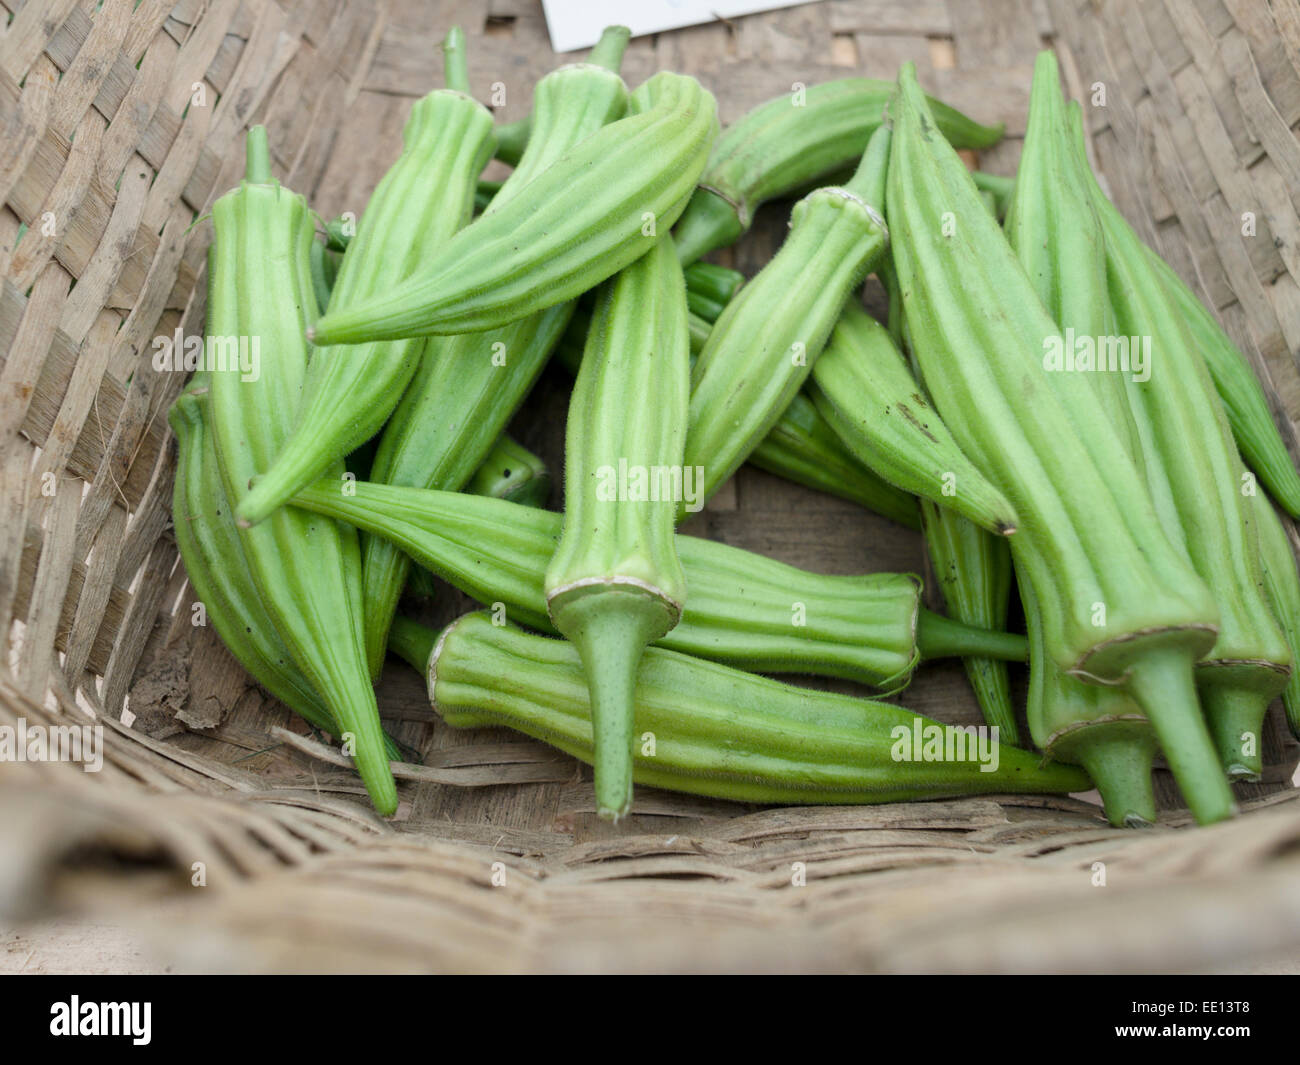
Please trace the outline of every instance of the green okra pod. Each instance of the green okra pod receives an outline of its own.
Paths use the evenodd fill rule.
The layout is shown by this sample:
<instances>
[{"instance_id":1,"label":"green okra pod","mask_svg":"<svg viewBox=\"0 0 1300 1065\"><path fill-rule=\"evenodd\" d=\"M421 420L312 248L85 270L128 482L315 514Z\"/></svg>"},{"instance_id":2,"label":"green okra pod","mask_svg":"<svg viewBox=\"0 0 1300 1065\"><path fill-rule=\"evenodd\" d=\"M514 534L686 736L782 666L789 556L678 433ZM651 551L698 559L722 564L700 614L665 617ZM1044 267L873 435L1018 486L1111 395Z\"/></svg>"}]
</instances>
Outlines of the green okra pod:
<instances>
[{"instance_id":1,"label":"green okra pod","mask_svg":"<svg viewBox=\"0 0 1300 1065\"><path fill-rule=\"evenodd\" d=\"M926 499L918 499L922 531L928 556L948 615L961 623L997 630L1006 629L1012 579L1012 562L1007 539L984 530L956 512ZM1017 746L1021 740L1006 662L987 656L965 655L962 664L987 725L999 727L1000 737ZM882 265L880 275L889 295L889 333L896 346L907 352L912 377L921 393L929 399L918 366L908 343L896 278L890 262Z\"/></svg>"},{"instance_id":2,"label":"green okra pod","mask_svg":"<svg viewBox=\"0 0 1300 1065\"><path fill-rule=\"evenodd\" d=\"M1036 63L1024 151L1004 227L1008 241L1042 302L1064 335L1085 338L1095 345L1116 332L1107 285L1105 240L1086 180L1081 176L1082 152L1070 132L1054 54L1043 51ZM1031 680L1028 719L1033 740L1049 757L1083 764L1093 777L1113 825L1148 823L1155 818L1150 776L1156 745L1150 726L1125 689L1087 684L1066 675L1045 651L1038 605L1028 584L1021 590L1031 637ZM1141 439L1127 398L1127 386L1121 374L1083 369L1075 373L1079 388L1091 389L1105 411L1114 433L1141 473L1146 471ZM1068 362L1053 372L1068 373Z\"/></svg>"},{"instance_id":3,"label":"green okra pod","mask_svg":"<svg viewBox=\"0 0 1300 1065\"><path fill-rule=\"evenodd\" d=\"M735 296L716 323L693 369L686 451L687 466L703 468L705 499L730 477L776 423L802 385L825 344L843 305L887 248L888 232L876 206L883 202L883 185L889 150L889 130L882 128L872 137L854 179L844 188L818 189L793 208L789 234L775 257Z\"/></svg>"},{"instance_id":4,"label":"green okra pod","mask_svg":"<svg viewBox=\"0 0 1300 1065\"><path fill-rule=\"evenodd\" d=\"M930 406L885 327L870 317L854 300L844 306L826 348L813 367L809 392L818 410L852 455L881 477L903 489L953 509L984 528L1004 536L1015 532L1017 518L1013 507L964 454L936 412Z\"/></svg>"},{"instance_id":5,"label":"green okra pod","mask_svg":"<svg viewBox=\"0 0 1300 1065\"><path fill-rule=\"evenodd\" d=\"M507 434L502 434L497 440L490 454L465 488L470 493L508 500L528 506L544 506L549 495L551 484L551 476L543 460Z\"/></svg>"},{"instance_id":6,"label":"green okra pod","mask_svg":"<svg viewBox=\"0 0 1300 1065\"><path fill-rule=\"evenodd\" d=\"M920 529L920 516L916 498L877 475L848 450L838 435L829 425L805 390L796 394L777 422L748 457L749 464L791 481L855 503L911 529Z\"/></svg>"},{"instance_id":7,"label":"green okra pod","mask_svg":"<svg viewBox=\"0 0 1300 1065\"><path fill-rule=\"evenodd\" d=\"M695 262L685 268L683 272L689 299L693 297L699 300L707 300L721 308L731 301L745 282L745 274L733 269L708 262ZM708 320L716 322L717 314Z\"/></svg>"},{"instance_id":8,"label":"green okra pod","mask_svg":"<svg viewBox=\"0 0 1300 1065\"><path fill-rule=\"evenodd\" d=\"M683 455L690 370L685 281L670 237L666 236L654 248L612 278L599 293L583 358L570 401L566 432L564 525L560 541L546 572L547 609L554 624L578 649L590 687L594 737L597 805L602 817L617 819L630 809L635 675L643 649L673 629L680 617L687 590L673 534L679 498L685 498ZM618 485L623 467L648 481L663 478L626 498ZM630 397L644 397L648 402L627 402Z\"/></svg>"},{"instance_id":9,"label":"green okra pod","mask_svg":"<svg viewBox=\"0 0 1300 1065\"><path fill-rule=\"evenodd\" d=\"M804 392L797 392L776 423L747 458L752 465L793 482L852 502L910 528L918 529L921 523L915 497L876 475L850 453ZM582 350L590 324L590 314L580 303L554 356L575 377L582 360ZM711 323L693 314L688 316L693 356L701 350L711 330ZM686 271L688 298L691 292L692 271L707 264L696 263Z\"/></svg>"},{"instance_id":10,"label":"green okra pod","mask_svg":"<svg viewBox=\"0 0 1300 1065\"><path fill-rule=\"evenodd\" d=\"M248 134L246 178L239 187L218 199L212 209L214 231L207 336L257 343L257 366L214 369L209 381L213 434L223 481L232 502L246 492L251 479L267 470L289 435L301 398L309 360L302 329L315 312L308 259L315 224L303 198L280 186L272 177L265 127L254 127ZM329 707L345 735L352 734L355 763L377 811L393 813L398 800L362 649L359 553L354 529L289 506L256 527L242 529L240 535L252 577L264 606L299 669Z\"/></svg>"},{"instance_id":11,"label":"green okra pod","mask_svg":"<svg viewBox=\"0 0 1300 1065\"><path fill-rule=\"evenodd\" d=\"M499 192L504 183L501 181L484 179L480 178L476 184L474 199L474 214L480 214L484 211Z\"/></svg>"},{"instance_id":12,"label":"green okra pod","mask_svg":"<svg viewBox=\"0 0 1300 1065\"><path fill-rule=\"evenodd\" d=\"M691 263L716 248L732 243L751 226L754 213L762 202L809 188L859 161L872 135L880 127L885 107L895 88L891 82L851 77L807 87L776 98L750 111L720 135L693 197L673 234L683 263ZM941 132L958 148L987 148L1001 139L1003 126L982 126L937 100L930 101Z\"/></svg>"},{"instance_id":13,"label":"green okra pod","mask_svg":"<svg viewBox=\"0 0 1300 1065\"><path fill-rule=\"evenodd\" d=\"M991 197L994 216L1000 221L1005 221L1015 189L1015 178L1000 176L977 170L972 172L972 178L976 186L984 196Z\"/></svg>"},{"instance_id":14,"label":"green okra pod","mask_svg":"<svg viewBox=\"0 0 1300 1065\"><path fill-rule=\"evenodd\" d=\"M179 445L173 493L173 529L189 581L223 643L258 684L315 728L337 737L343 734L330 709L299 670L261 602L246 559L234 515L223 484L205 408L208 389L207 372L196 373L170 409L168 420ZM385 733L386 757L395 762L403 759L396 742Z\"/></svg>"},{"instance_id":15,"label":"green okra pod","mask_svg":"<svg viewBox=\"0 0 1300 1065\"><path fill-rule=\"evenodd\" d=\"M497 147L496 158L511 166L516 166L526 150L531 130L531 117L526 117L514 122L501 124L497 128Z\"/></svg>"},{"instance_id":16,"label":"green okra pod","mask_svg":"<svg viewBox=\"0 0 1300 1065\"><path fill-rule=\"evenodd\" d=\"M1272 614L1263 590L1258 533L1245 493L1248 481L1222 404L1181 309L1150 260L1144 245L1093 181L1090 187L1105 238L1108 281L1118 332L1135 345L1150 337L1150 379L1138 382L1126 374L1129 401L1143 444L1147 479L1168 536L1184 548L1194 568L1213 593L1220 615L1216 642L1197 664L1196 677L1210 731L1229 776L1257 778L1261 771L1261 730L1269 702L1285 689L1292 664L1290 649ZM1081 137L1081 118L1074 121Z\"/></svg>"},{"instance_id":17,"label":"green okra pod","mask_svg":"<svg viewBox=\"0 0 1300 1065\"><path fill-rule=\"evenodd\" d=\"M1279 433L1260 383L1249 363L1215 318L1170 266L1153 251L1147 247L1148 262L1162 280L1180 312L1215 385L1242 456L1287 513L1300 518L1300 475Z\"/></svg>"},{"instance_id":18,"label":"green okra pod","mask_svg":"<svg viewBox=\"0 0 1300 1065\"><path fill-rule=\"evenodd\" d=\"M815 574L729 545L678 534L675 545L685 573L688 595L680 623L658 641L661 645L757 672L810 672L851 680L891 692L905 685L916 661L950 655L980 655L1023 662L1028 652L1024 637L963 625L920 607L918 581L911 575L882 573L848 576ZM390 540L419 564L485 605L497 605L520 623L549 632L555 631L547 614L544 576L560 535L561 515L484 497L358 482L345 492L327 480L302 491L294 503Z\"/></svg>"},{"instance_id":19,"label":"green okra pod","mask_svg":"<svg viewBox=\"0 0 1300 1065\"><path fill-rule=\"evenodd\" d=\"M493 203L483 215L454 237L421 273L384 294L322 317L312 330L316 343L333 344L490 330L575 298L646 253L679 216L704 165L717 128L714 99L693 78L662 71L636 91L652 104L595 132L545 169L505 204Z\"/></svg>"},{"instance_id":20,"label":"green okra pod","mask_svg":"<svg viewBox=\"0 0 1300 1065\"><path fill-rule=\"evenodd\" d=\"M383 295L413 275L470 218L475 180L492 153L492 119L489 111L468 96L462 31L453 28L446 42L448 87L416 100L404 129L402 154L377 186L347 247L331 297L329 311L339 313ZM251 523L261 521L300 487L318 478L325 468L380 431L418 367L425 342L418 338L339 347L318 346L312 353L305 391L306 401L292 433L256 491L239 500L238 515Z\"/></svg>"},{"instance_id":21,"label":"green okra pod","mask_svg":"<svg viewBox=\"0 0 1300 1065\"><path fill-rule=\"evenodd\" d=\"M1296 557L1284 524L1266 497L1256 495L1252 500L1261 558L1261 568L1265 591L1277 620L1286 636L1294 661L1300 662L1300 577L1297 573ZM1293 667L1282 696L1287 722L1292 735L1300 740L1300 671Z\"/></svg>"},{"instance_id":22,"label":"green okra pod","mask_svg":"<svg viewBox=\"0 0 1300 1065\"><path fill-rule=\"evenodd\" d=\"M859 804L996 792L1073 792L1088 788L1087 776L1069 766L1039 767L1037 756L930 720L891 704L796 687L658 647L644 654L637 675L635 719L639 737L633 756L634 779L646 785L745 802ZM395 645L418 668L422 657L435 712L454 727L506 726L537 738L591 764L595 757L593 714L578 655L569 643L494 624L485 613L464 616L436 636L407 622L397 629Z\"/></svg>"},{"instance_id":23,"label":"green okra pod","mask_svg":"<svg viewBox=\"0 0 1300 1065\"><path fill-rule=\"evenodd\" d=\"M562 303L492 331L431 339L415 376L381 437L372 478L386 483L455 490L463 488L483 462L531 388L563 334L575 307L573 303ZM534 90L534 109L540 135L495 197L494 206L506 206L578 145L626 113L629 94L617 71L628 36L626 28L608 28L585 64L565 65L543 78ZM372 675L377 676L384 660L387 632L408 573L409 559L382 538L367 537L363 543L366 651Z\"/></svg>"},{"instance_id":24,"label":"green okra pod","mask_svg":"<svg viewBox=\"0 0 1300 1065\"><path fill-rule=\"evenodd\" d=\"M1232 814L1234 801L1199 710L1192 666L1214 643L1218 612L1209 590L1162 530L1141 475L1125 450L1095 392L1043 367L1044 352L1065 343L958 156L939 135L910 63L900 71L887 196L893 239L893 258L911 345L939 412L967 456L1008 498L1022 520L1010 542L1018 576L1032 585L1041 618L1045 651L1066 672L1125 687L1147 714L1192 811L1204 823Z\"/></svg>"},{"instance_id":25,"label":"green okra pod","mask_svg":"<svg viewBox=\"0 0 1300 1065\"><path fill-rule=\"evenodd\" d=\"M1007 538L988 533L957 513L921 499L922 529L935 580L942 594L946 614L964 624L999 630L1006 628L1012 576L1011 556ZM966 655L962 663L987 725L999 727L1001 739L1017 746L1021 741L1010 685L1010 676L1004 660L985 656Z\"/></svg>"}]
</instances>

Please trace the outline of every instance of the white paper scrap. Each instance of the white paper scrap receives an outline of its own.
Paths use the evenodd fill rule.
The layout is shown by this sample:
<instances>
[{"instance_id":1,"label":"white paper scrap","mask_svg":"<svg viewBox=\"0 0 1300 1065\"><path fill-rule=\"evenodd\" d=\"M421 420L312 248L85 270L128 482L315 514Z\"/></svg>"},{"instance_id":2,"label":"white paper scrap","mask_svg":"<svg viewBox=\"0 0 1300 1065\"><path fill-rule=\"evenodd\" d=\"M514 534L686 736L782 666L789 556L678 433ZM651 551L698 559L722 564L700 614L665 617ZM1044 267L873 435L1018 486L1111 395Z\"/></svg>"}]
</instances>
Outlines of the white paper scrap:
<instances>
[{"instance_id":1,"label":"white paper scrap","mask_svg":"<svg viewBox=\"0 0 1300 1065\"><path fill-rule=\"evenodd\" d=\"M729 19L753 13L797 6L814 0L542 0L553 50L562 53L594 46L606 25L627 25L634 37L714 21L720 17Z\"/></svg>"}]
</instances>

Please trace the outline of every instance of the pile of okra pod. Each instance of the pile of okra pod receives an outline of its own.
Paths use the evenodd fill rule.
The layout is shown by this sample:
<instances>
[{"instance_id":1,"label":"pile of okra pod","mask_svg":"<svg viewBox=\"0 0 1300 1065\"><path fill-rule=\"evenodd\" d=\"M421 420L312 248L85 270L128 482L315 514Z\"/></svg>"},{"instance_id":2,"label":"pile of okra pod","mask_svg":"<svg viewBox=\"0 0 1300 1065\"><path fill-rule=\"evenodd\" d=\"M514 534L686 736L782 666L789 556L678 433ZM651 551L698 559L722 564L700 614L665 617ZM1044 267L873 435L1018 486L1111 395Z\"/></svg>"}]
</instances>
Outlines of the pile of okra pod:
<instances>
[{"instance_id":1,"label":"pile of okra pod","mask_svg":"<svg viewBox=\"0 0 1300 1065\"><path fill-rule=\"evenodd\" d=\"M1300 579L1277 505L1300 515L1300 483L1255 376L1211 314L1125 223L1089 170L1079 107L1064 100L1052 54L1038 57L1022 160L1015 180L967 171L956 150L987 148L1002 134L921 93L910 63L891 82L848 78L770 100L720 132L713 97L692 77L662 71L631 91L618 73L629 31L612 27L584 62L562 66L536 84L530 118L503 127L470 95L462 33L445 41L445 86L413 104L402 148L357 222L324 222L273 177L265 129L249 132L245 180L214 204L205 359L170 413L179 448L173 517L189 578L228 647L263 686L349 752L377 810L394 811L396 746L382 729L373 684L389 649L426 673L433 707L452 726L508 725L592 763L598 810L615 819L630 810L633 782L750 802L867 803L991 792L1100 792L1112 824L1153 822L1152 764L1161 755L1201 823L1232 815L1231 779L1258 776L1265 709L1280 694L1296 730L1300 696L1292 670L1300 618ZM914 575L824 576L674 530L746 460L922 531L949 615L924 610ZM760 673L804 673L854 680L887 695L902 689L923 659L962 656L994 745L890 703L785 685ZM545 510L546 469L504 430L552 356L572 372L561 514ZM742 237L760 203L796 196L783 246L752 279L700 259ZM485 605L436 634L396 613L403 589L435 574ZM213 363L212 350L233 338L257 338L261 361L254 374ZM1029 660L1028 735L1021 735L1006 663ZM886 323L866 314L858 292L873 273L890 296ZM1004 632L1013 585L1023 601L1027 635ZM494 155L514 168L505 182L479 180Z\"/></svg>"}]
</instances>

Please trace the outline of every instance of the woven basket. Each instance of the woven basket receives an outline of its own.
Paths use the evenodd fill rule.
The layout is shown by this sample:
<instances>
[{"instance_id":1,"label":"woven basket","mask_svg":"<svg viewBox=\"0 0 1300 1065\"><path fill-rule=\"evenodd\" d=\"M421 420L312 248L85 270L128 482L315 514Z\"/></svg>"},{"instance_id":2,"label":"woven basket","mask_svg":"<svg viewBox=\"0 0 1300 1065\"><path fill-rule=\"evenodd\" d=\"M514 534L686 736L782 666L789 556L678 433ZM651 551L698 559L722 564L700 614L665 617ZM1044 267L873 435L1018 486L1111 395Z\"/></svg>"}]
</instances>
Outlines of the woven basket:
<instances>
[{"instance_id":1,"label":"woven basket","mask_svg":"<svg viewBox=\"0 0 1300 1065\"><path fill-rule=\"evenodd\" d=\"M326 215L359 208L398 149L406 111L440 76L438 41L453 21L470 33L471 80L480 99L505 86L504 119L526 114L532 81L556 64L536 0L449 3L279 0L0 0L10 14L0 33L0 353L0 484L7 511L0 532L0 612L11 646L0 680L0 725L102 723L106 762L96 775L71 764L0 764L0 919L78 912L136 927L161 965L208 970L1134 970L1242 967L1300 951L1300 804L1291 783L1298 755L1275 711L1266 728L1264 782L1238 790L1248 812L1234 823L1193 831L1165 779L1161 825L1145 833L1109 830L1092 804L1072 799L992 798L854 808L762 809L639 789L635 816L614 828L595 818L589 773L570 759L511 733L451 731L432 716L418 675L391 663L379 693L385 720L424 764L403 769L398 817L377 820L352 772L248 679L208 628L191 626L190 595L169 526L174 458L164 413L184 381L151 368L154 337L202 330L206 209L242 169L242 132L255 121L268 125L277 175ZM986 170L1015 172L1035 50L1051 43L1077 99L1105 87L1106 107L1089 107L1095 155L1118 205L1207 301L1262 374L1290 444L1300 406L1300 141L1300 5L1297 1L835 0L633 41L624 68L632 84L663 67L696 74L717 94L724 122L789 87L857 72L890 78L902 59L915 60L925 86L984 121L1006 121L1011 136L979 161ZM829 572L925 568L920 540L866 513L746 468L692 523L691 531ZM904 697L906 705L951 723L979 720L959 666L928 666ZM559 469L566 383L546 375L512 430ZM729 260L751 275L778 247L786 215L774 206ZM427 618L446 621L470 604L448 591Z\"/></svg>"}]
</instances>

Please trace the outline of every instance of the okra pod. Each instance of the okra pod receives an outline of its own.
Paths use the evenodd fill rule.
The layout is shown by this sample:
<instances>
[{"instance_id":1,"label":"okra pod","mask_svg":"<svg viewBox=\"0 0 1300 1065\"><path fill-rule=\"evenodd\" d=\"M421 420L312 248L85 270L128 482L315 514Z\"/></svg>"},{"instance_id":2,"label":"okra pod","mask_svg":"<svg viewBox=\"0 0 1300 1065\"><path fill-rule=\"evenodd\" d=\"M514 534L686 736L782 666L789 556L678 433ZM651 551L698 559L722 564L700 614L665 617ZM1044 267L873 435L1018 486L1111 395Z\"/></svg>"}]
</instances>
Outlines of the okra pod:
<instances>
[{"instance_id":1,"label":"okra pod","mask_svg":"<svg viewBox=\"0 0 1300 1065\"><path fill-rule=\"evenodd\" d=\"M920 515L915 497L883 479L862 463L849 451L804 391L799 391L777 422L748 457L749 464L791 481L855 503L911 529L920 529Z\"/></svg>"},{"instance_id":2,"label":"okra pod","mask_svg":"<svg viewBox=\"0 0 1300 1065\"><path fill-rule=\"evenodd\" d=\"M1147 247L1148 261L1165 284L1185 322L1217 390L1242 457L1288 514L1300 518L1300 475L1279 433L1260 383L1249 363L1215 318L1170 266L1153 251Z\"/></svg>"},{"instance_id":3,"label":"okra pod","mask_svg":"<svg viewBox=\"0 0 1300 1065\"><path fill-rule=\"evenodd\" d=\"M778 253L730 302L712 330L692 373L685 465L703 469L704 499L726 481L774 426L808 376L850 294L859 286L888 246L888 232L879 213L889 149L889 130L880 128L869 143L857 173L846 187L819 189L797 203L791 215L790 232Z\"/></svg>"},{"instance_id":4,"label":"okra pod","mask_svg":"<svg viewBox=\"0 0 1300 1065\"><path fill-rule=\"evenodd\" d=\"M497 440L487 458L465 488L470 493L508 500L528 506L544 507L550 492L551 476L543 460L506 434L502 434Z\"/></svg>"},{"instance_id":5,"label":"okra pod","mask_svg":"<svg viewBox=\"0 0 1300 1065\"><path fill-rule=\"evenodd\" d=\"M1290 650L1264 595L1255 520L1245 496L1249 484L1225 412L1182 311L1153 267L1141 241L1093 180L1090 185L1105 239L1109 288L1119 334L1134 344L1151 337L1153 364L1149 381L1128 381L1128 396L1143 442L1146 473L1170 538L1184 547L1195 570L1215 596L1220 616L1216 642L1197 664L1196 677L1210 731L1229 777L1258 778L1261 771L1261 730L1269 702L1286 688L1292 662Z\"/></svg>"},{"instance_id":6,"label":"okra pod","mask_svg":"<svg viewBox=\"0 0 1300 1065\"><path fill-rule=\"evenodd\" d=\"M255 126L248 134L246 178L239 187L218 199L212 209L214 236L207 328L209 337L242 338L258 343L258 365L245 374L238 365L212 372L209 383L213 433L223 481L230 500L238 499L254 476L266 472L288 436L301 400L309 360L302 328L315 312L308 259L315 224L304 200L272 179L265 128ZM240 530L244 552L262 603L299 669L329 707L347 739L350 732L355 762L377 811L392 813L398 800L362 648L359 556L355 531L348 526L287 506L258 526Z\"/></svg>"},{"instance_id":7,"label":"okra pod","mask_svg":"<svg viewBox=\"0 0 1300 1065\"><path fill-rule=\"evenodd\" d=\"M1286 636L1294 661L1300 661L1300 577L1297 573L1295 554L1282 520L1273 509L1267 498L1257 495L1253 499L1265 590L1276 618ZM1300 671L1293 666L1282 697L1289 728L1293 736L1300 740Z\"/></svg>"},{"instance_id":8,"label":"okra pod","mask_svg":"<svg viewBox=\"0 0 1300 1065\"><path fill-rule=\"evenodd\" d=\"M1012 562L1006 537L995 535L969 521L958 513L921 498L918 503L925 546L948 616L965 624L999 630L1006 629L1011 590ZM985 656L965 655L962 664L986 723L1000 728L1000 736L1017 746L1021 740L1006 662ZM897 348L906 352L911 374L921 394L930 402L920 370L906 338L907 330L892 262L885 262L879 273L889 296L888 331Z\"/></svg>"},{"instance_id":9,"label":"okra pod","mask_svg":"<svg viewBox=\"0 0 1300 1065\"><path fill-rule=\"evenodd\" d=\"M745 282L745 274L733 269L708 262L696 262L686 267L683 272L689 299L693 297L699 300L706 300L722 309L731 301ZM701 315L712 322L716 321L717 316Z\"/></svg>"},{"instance_id":10,"label":"okra pod","mask_svg":"<svg viewBox=\"0 0 1300 1065\"><path fill-rule=\"evenodd\" d=\"M847 500L914 530L920 528L920 518L915 497L876 475L851 454L803 391L797 392L779 419L748 457L750 464L789 481ZM582 357L582 349L590 324L590 313L579 304L554 355L568 372L576 376ZM693 355L699 353L711 330L711 324L695 315L688 316ZM691 272L703 264L697 263L686 271L688 296L691 290Z\"/></svg>"},{"instance_id":11,"label":"okra pod","mask_svg":"<svg viewBox=\"0 0 1300 1065\"><path fill-rule=\"evenodd\" d=\"M208 389L207 372L197 372L170 408L168 420L179 446L173 492L173 528L188 580L223 643L262 688L317 729L338 738L342 732L331 711L297 667L260 600L249 568L218 466L205 406ZM385 733L385 750L390 761L401 761L403 756L395 741Z\"/></svg>"},{"instance_id":12,"label":"okra pod","mask_svg":"<svg viewBox=\"0 0 1300 1065\"><path fill-rule=\"evenodd\" d=\"M891 704L800 688L658 647L644 654L637 676L635 717L638 740L633 757L633 778L645 785L744 802L808 804L861 804L997 792L1060 793L1087 789L1087 776L1069 766L1039 767L1037 756L931 720ZM398 645L413 662L434 642L425 664L431 703L440 717L454 727L505 726L535 737L591 764L595 757L593 713L577 653L567 642L529 634L476 613L464 616L436 637L403 624Z\"/></svg>"},{"instance_id":13,"label":"okra pod","mask_svg":"<svg viewBox=\"0 0 1300 1065\"><path fill-rule=\"evenodd\" d=\"M403 132L404 151L377 186L348 245L330 301L330 311L338 313L381 296L406 280L469 220L476 178L491 155L493 125L490 112L469 96L463 32L453 28L445 45L448 88L431 93L414 104ZM307 398L292 433L256 491L239 500L238 515L252 524L262 520L301 487L320 477L324 469L381 430L420 363L424 340L403 339L340 347L318 346L312 353L304 394Z\"/></svg>"},{"instance_id":14,"label":"okra pod","mask_svg":"<svg viewBox=\"0 0 1300 1065\"><path fill-rule=\"evenodd\" d=\"M849 576L816 574L728 545L677 533L675 547L683 565L688 593L680 623L657 642L661 645L756 672L809 672L851 680L890 692L904 686L916 661L951 655L979 655L1023 662L1028 654L1024 637L967 626L920 607L918 581L913 575L881 573ZM389 540L419 564L486 606L497 605L518 622L547 632L556 632L547 614L543 579L561 531L561 515L489 498L361 482L345 491L325 480L295 496L295 503Z\"/></svg>"},{"instance_id":15,"label":"okra pod","mask_svg":"<svg viewBox=\"0 0 1300 1065\"><path fill-rule=\"evenodd\" d=\"M695 193L673 234L683 263L690 264L712 250L732 243L750 228L755 210L765 201L801 191L852 166L860 159L872 135L880 127L885 107L895 88L892 82L850 77L799 89L758 106L728 128L719 137ZM930 101L942 133L958 148L987 148L1001 139L1003 125L983 126L936 100Z\"/></svg>"},{"instance_id":16,"label":"okra pod","mask_svg":"<svg viewBox=\"0 0 1300 1065\"><path fill-rule=\"evenodd\" d=\"M887 195L893 235L893 258L912 347L940 414L967 456L1010 501L1022 521L1010 542L1020 580L1030 582L1040 609L1045 650L1061 669L1091 681L1119 684L1145 709L1192 811L1204 823L1231 815L1234 801L1199 710L1192 666L1214 643L1218 613L1209 590L1162 531L1141 475L1120 442L1095 392L1043 367L1044 353L1064 341L955 152L939 135L910 63L900 73Z\"/></svg>"},{"instance_id":17,"label":"okra pod","mask_svg":"<svg viewBox=\"0 0 1300 1065\"><path fill-rule=\"evenodd\" d=\"M496 157L508 165L515 166L522 157L527 147L531 130L531 117L526 117L515 122L502 124L497 127L497 148Z\"/></svg>"},{"instance_id":18,"label":"okra pod","mask_svg":"<svg viewBox=\"0 0 1300 1065\"><path fill-rule=\"evenodd\" d=\"M1003 536L1014 532L1017 520L1014 508L962 452L945 425L926 400L885 327L870 317L853 299L843 307L825 351L813 367L809 392L818 410L854 457L890 483L961 513L980 526Z\"/></svg>"},{"instance_id":19,"label":"okra pod","mask_svg":"<svg viewBox=\"0 0 1300 1065\"><path fill-rule=\"evenodd\" d=\"M967 625L1000 630L1006 627L1012 576L1012 561L1007 539L987 532L957 513L923 498L920 503L923 536L933 572L948 616ZM1020 736L1006 662L999 658L965 655L962 663L987 725L997 726L1004 741L1019 746Z\"/></svg>"},{"instance_id":20,"label":"okra pod","mask_svg":"<svg viewBox=\"0 0 1300 1065\"><path fill-rule=\"evenodd\" d=\"M705 163L716 129L715 100L693 78L661 71L636 92L654 104L596 131L536 176L519 194L500 206L494 202L482 216L464 229L416 276L367 301L325 315L313 327L315 343L333 344L490 330L575 298L644 255L678 218Z\"/></svg>"},{"instance_id":21,"label":"okra pod","mask_svg":"<svg viewBox=\"0 0 1300 1065\"><path fill-rule=\"evenodd\" d=\"M566 430L564 523L561 538L545 575L547 610L556 628L577 647L590 687L594 739L595 787L600 816L617 820L630 809L635 675L644 648L670 631L680 618L686 587L673 533L679 496L683 498L683 455L690 370L685 281L670 237L665 235L654 248L616 275L600 289L582 362L570 401ZM675 483L672 477L625 495L619 483L622 467L645 480L675 470L677 492L657 488ZM631 396L653 401L627 404Z\"/></svg>"},{"instance_id":22,"label":"okra pod","mask_svg":"<svg viewBox=\"0 0 1300 1065\"><path fill-rule=\"evenodd\" d=\"M482 463L531 388L568 324L575 304L562 303L493 331L430 339L415 377L381 437L372 478L386 483L455 490L462 488ZM617 71L629 33L624 27L606 29L586 63L563 66L544 77L534 91L536 121L545 134L537 139L495 197L494 206L507 206L539 177L604 126L625 116L629 95ZM409 560L382 538L367 537L363 543L366 651L372 675L377 677L384 659L387 632L408 573Z\"/></svg>"},{"instance_id":23,"label":"okra pod","mask_svg":"<svg viewBox=\"0 0 1300 1065\"><path fill-rule=\"evenodd\" d=\"M474 200L474 214L481 214L490 204L492 200L499 192L503 184L503 181L489 180L480 178L476 184Z\"/></svg>"},{"instance_id":24,"label":"okra pod","mask_svg":"<svg viewBox=\"0 0 1300 1065\"><path fill-rule=\"evenodd\" d=\"M1024 149L1004 228L1009 242L1038 296L1063 334L1098 342L1116 332L1107 285L1105 240L1087 183L1079 171L1085 160L1069 129L1054 54L1041 52L1036 63ZM1154 733L1129 695L1121 688L1091 685L1065 675L1045 651L1039 609L1029 584L1021 590L1031 637L1031 680L1028 719L1033 740L1049 757L1078 762L1090 771L1113 825L1148 823L1155 818L1150 775L1155 749ZM1146 470L1139 432L1129 407L1126 383L1120 374L1085 369L1078 387L1092 388L1122 446L1142 473Z\"/></svg>"}]
</instances>

